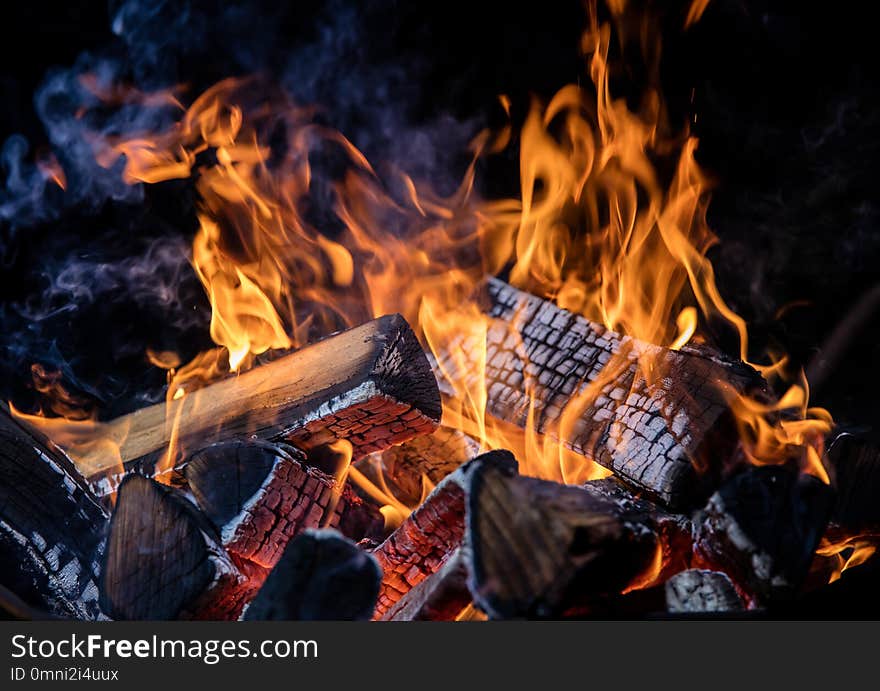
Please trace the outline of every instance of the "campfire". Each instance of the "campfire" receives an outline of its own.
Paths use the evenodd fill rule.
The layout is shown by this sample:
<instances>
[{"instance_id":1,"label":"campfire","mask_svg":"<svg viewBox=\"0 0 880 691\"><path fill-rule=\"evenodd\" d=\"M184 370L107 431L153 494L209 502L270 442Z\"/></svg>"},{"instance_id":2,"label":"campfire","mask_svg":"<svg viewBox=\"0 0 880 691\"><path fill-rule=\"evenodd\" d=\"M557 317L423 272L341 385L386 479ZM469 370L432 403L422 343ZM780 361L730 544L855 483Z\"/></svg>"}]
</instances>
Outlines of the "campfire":
<instances>
[{"instance_id":1,"label":"campfire","mask_svg":"<svg viewBox=\"0 0 880 691\"><path fill-rule=\"evenodd\" d=\"M817 593L874 555L877 449L838 430L829 411L810 405L807 378L782 355L753 357L746 322L726 303L707 254L716 240L705 219L710 182L696 161L697 138L670 120L659 92L649 90L637 101L619 96L615 62L628 42L646 41L658 55L660 38L632 30L645 8L589 3L584 79L517 113L509 97L498 97L505 124L475 133L457 189L441 191L398 168L371 161L345 136L266 77L232 77L194 95L184 84L149 90L104 70L82 71L65 103L79 129L33 165L47 195L75 194L64 146L81 149L129 205L145 204L143 195L191 195L193 209L165 202L163 222L194 228L189 245L176 247L203 292L212 346L194 353L142 343L138 355L164 378L164 398L112 416L65 372L35 358L30 367L29 406L10 401L0 413L0 602L14 616L90 619L323 619L446 620L773 614ZM478 193L485 160L515 154L520 194L508 199ZM696 25L709 3L695 0L682 11L682 32ZM332 213L316 213L319 196Z\"/></svg>"}]
</instances>

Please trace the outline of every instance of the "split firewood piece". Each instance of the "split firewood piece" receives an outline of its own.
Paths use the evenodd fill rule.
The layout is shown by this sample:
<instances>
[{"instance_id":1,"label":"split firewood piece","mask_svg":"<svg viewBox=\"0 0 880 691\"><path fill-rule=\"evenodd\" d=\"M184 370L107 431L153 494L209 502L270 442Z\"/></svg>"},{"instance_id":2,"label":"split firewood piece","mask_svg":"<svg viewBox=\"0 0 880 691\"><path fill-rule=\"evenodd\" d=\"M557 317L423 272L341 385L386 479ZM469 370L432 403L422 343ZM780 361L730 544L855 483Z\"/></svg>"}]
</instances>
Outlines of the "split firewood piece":
<instances>
[{"instance_id":1,"label":"split firewood piece","mask_svg":"<svg viewBox=\"0 0 880 691\"><path fill-rule=\"evenodd\" d=\"M467 503L466 543L471 551L470 588L476 605L494 619L558 617L590 605L591 600L617 594L646 580L656 568L660 548L654 532L647 526L613 513L613 504L581 488L519 476L482 463L466 475Z\"/></svg>"},{"instance_id":2,"label":"split firewood piece","mask_svg":"<svg viewBox=\"0 0 880 691\"><path fill-rule=\"evenodd\" d=\"M433 621L454 621L473 600L467 584L468 575L467 564L469 558L462 553L467 549L463 546L450 555L438 570L406 593L383 615L383 620L402 621L428 620Z\"/></svg>"},{"instance_id":3,"label":"split firewood piece","mask_svg":"<svg viewBox=\"0 0 880 691\"><path fill-rule=\"evenodd\" d=\"M441 426L432 434L418 437L361 460L355 465L370 478L375 474L373 468L377 460L385 481L395 490L395 494L399 499L414 504L418 503L423 495L423 478L427 480L431 485L435 485L461 465L479 453L479 442L457 429Z\"/></svg>"},{"instance_id":4,"label":"split firewood piece","mask_svg":"<svg viewBox=\"0 0 880 691\"><path fill-rule=\"evenodd\" d=\"M831 520L839 528L838 533L854 534L867 530L874 530L880 528L880 503L877 498L880 494L880 446L876 446L865 439L849 434L840 434L830 446L827 456L832 474L832 483L836 491L835 506Z\"/></svg>"},{"instance_id":5,"label":"split firewood piece","mask_svg":"<svg viewBox=\"0 0 880 691\"><path fill-rule=\"evenodd\" d=\"M805 577L833 507L833 490L815 477L782 466L751 466L734 475L711 496L706 507L694 517L694 565L724 571L744 591L763 604L790 598L797 593Z\"/></svg>"},{"instance_id":6,"label":"split firewood piece","mask_svg":"<svg viewBox=\"0 0 880 691\"><path fill-rule=\"evenodd\" d=\"M733 583L727 575L721 572L699 569L689 569L675 575L666 581L665 588L667 611L671 613L710 613L743 611L745 607Z\"/></svg>"},{"instance_id":7,"label":"split firewood piece","mask_svg":"<svg viewBox=\"0 0 880 691\"><path fill-rule=\"evenodd\" d=\"M379 620L405 594L439 569L460 545L464 533L465 507L464 478L474 464L503 468L515 473L516 461L508 451L496 450L482 455L461 467L441 481L428 496L373 553L382 568L383 576L374 618Z\"/></svg>"},{"instance_id":8,"label":"split firewood piece","mask_svg":"<svg viewBox=\"0 0 880 691\"><path fill-rule=\"evenodd\" d=\"M440 358L440 371L466 378L483 374L475 362L485 346L485 381L490 415L524 428L533 421L539 431L558 437L568 448L607 467L634 487L649 492L672 508L697 506L714 488L715 477L735 449L737 437L721 388L722 384L740 392L762 387L764 382L753 369L706 347L690 346L674 351L627 338L494 278L486 281L483 291L490 323L485 344L460 343L463 353ZM474 364L468 372L460 372L462 360L472 357Z\"/></svg>"},{"instance_id":9,"label":"split firewood piece","mask_svg":"<svg viewBox=\"0 0 880 691\"><path fill-rule=\"evenodd\" d=\"M352 444L356 458L434 431L442 414L439 391L426 356L407 322L399 315L389 315L332 336L236 376L227 378L169 402L144 408L107 423L107 433L123 440L118 450L126 470L136 468L149 475L157 459L165 453L173 440L180 449L244 437L288 441L305 450L346 438ZM119 459L93 452L77 455L76 449L68 449L83 474L99 485L102 493L114 491L114 473L119 474Z\"/></svg>"},{"instance_id":10,"label":"split firewood piece","mask_svg":"<svg viewBox=\"0 0 880 691\"><path fill-rule=\"evenodd\" d=\"M102 546L108 515L71 462L38 432L22 426L12 419L5 409L0 409L0 583L29 606L56 616L92 620L101 617L97 585Z\"/></svg>"},{"instance_id":11,"label":"split firewood piece","mask_svg":"<svg viewBox=\"0 0 880 691\"><path fill-rule=\"evenodd\" d=\"M304 454L293 446L259 441L218 443L196 452L184 468L183 473L198 505L219 530L223 546L231 553L270 569L277 563L290 539L307 529L325 526L339 528L346 536L356 539L381 535L384 520L377 508L364 502L347 487L342 487L334 478L306 465Z\"/></svg>"},{"instance_id":12,"label":"split firewood piece","mask_svg":"<svg viewBox=\"0 0 880 691\"><path fill-rule=\"evenodd\" d=\"M112 518L102 577L101 604L110 616L122 620L238 619L246 602L258 591L266 571L246 562L233 563L222 547L214 526L180 491L139 475L130 475L121 484Z\"/></svg>"},{"instance_id":13,"label":"split firewood piece","mask_svg":"<svg viewBox=\"0 0 880 691\"><path fill-rule=\"evenodd\" d=\"M376 559L336 531L329 530L308 530L291 541L277 565L268 576L265 583L245 613L245 620L365 620L370 618L374 609L381 579L381 571Z\"/></svg>"}]
</instances>

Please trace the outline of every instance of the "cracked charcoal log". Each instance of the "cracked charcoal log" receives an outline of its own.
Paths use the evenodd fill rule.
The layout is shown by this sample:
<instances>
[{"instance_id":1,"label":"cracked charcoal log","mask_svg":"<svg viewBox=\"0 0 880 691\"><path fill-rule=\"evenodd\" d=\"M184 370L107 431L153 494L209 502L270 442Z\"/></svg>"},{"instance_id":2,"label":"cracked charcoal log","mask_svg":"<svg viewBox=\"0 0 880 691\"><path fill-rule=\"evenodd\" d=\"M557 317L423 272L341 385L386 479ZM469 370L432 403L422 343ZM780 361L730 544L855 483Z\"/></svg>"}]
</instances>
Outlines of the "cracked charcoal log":
<instances>
[{"instance_id":1,"label":"cracked charcoal log","mask_svg":"<svg viewBox=\"0 0 880 691\"><path fill-rule=\"evenodd\" d=\"M493 619L558 617L590 605L591 600L619 593L648 573L658 553L658 541L651 528L614 514L612 503L580 488L515 475L502 469L481 464L474 467L466 476L467 506L466 542L471 552L469 585L476 604Z\"/></svg>"},{"instance_id":2,"label":"cracked charcoal log","mask_svg":"<svg viewBox=\"0 0 880 691\"><path fill-rule=\"evenodd\" d=\"M245 437L275 440L285 439L305 450L346 438L354 447L355 458L436 430L442 410L437 385L426 357L408 324L400 315L388 315L340 333L248 371L210 385L177 400L144 408L107 423L109 432L126 430L119 450L126 469L137 468L149 475L156 460L166 451L175 426L172 421L179 420L177 430L180 449L196 442L200 445ZM101 493L113 492L119 460L97 453L73 456L82 473L95 483Z\"/></svg>"},{"instance_id":3,"label":"cracked charcoal log","mask_svg":"<svg viewBox=\"0 0 880 691\"><path fill-rule=\"evenodd\" d=\"M383 518L376 507L365 503L347 487L340 487L335 479L316 469L304 466L304 454L292 446L258 441L218 443L196 452L185 467L183 473L198 505L219 530L223 546L232 554L270 569L276 564L290 539L307 529L325 526L339 528L346 536L356 539L381 535Z\"/></svg>"},{"instance_id":4,"label":"cracked charcoal log","mask_svg":"<svg viewBox=\"0 0 880 691\"><path fill-rule=\"evenodd\" d=\"M111 524L102 577L101 602L106 612L115 618L124 620L237 619L246 603L256 592L265 576L265 571L247 562L234 563L223 549L213 525L180 491L139 475L130 475L121 483Z\"/></svg>"},{"instance_id":5,"label":"cracked charcoal log","mask_svg":"<svg viewBox=\"0 0 880 691\"><path fill-rule=\"evenodd\" d=\"M374 611L381 578L381 571L375 559L352 542L333 530L308 530L291 541L277 565L269 575L259 593L248 607L244 619L257 621L292 620L368 620Z\"/></svg>"},{"instance_id":6,"label":"cracked charcoal log","mask_svg":"<svg viewBox=\"0 0 880 691\"><path fill-rule=\"evenodd\" d=\"M737 438L718 382L723 382L742 392L764 386L758 373L740 362L731 361L709 348L695 346L673 351L623 337L541 299L518 290L497 279L487 279L484 289L487 313L491 318L486 345L486 380L489 413L523 428L529 414L529 386L534 392L537 429L555 434L564 406L596 380L599 395L575 416L561 441L572 450L600 463L634 486L648 492L674 508L695 506L709 494L724 461L732 455ZM639 357L652 359L653 371L661 374L658 381L649 384L636 366ZM467 374L457 372L456 364L443 358L443 367L457 376L479 376L479 367ZM474 344L461 343L465 355Z\"/></svg>"},{"instance_id":7,"label":"cracked charcoal log","mask_svg":"<svg viewBox=\"0 0 880 691\"><path fill-rule=\"evenodd\" d=\"M379 619L412 588L437 571L446 560L460 546L464 531L465 498L463 489L464 477L474 464L479 463L488 467L501 467L509 470L516 468L516 461L508 451L496 450L482 455L461 467L438 484L421 505L412 512L390 536L372 552L382 568L383 576L374 618Z\"/></svg>"},{"instance_id":8,"label":"cracked charcoal log","mask_svg":"<svg viewBox=\"0 0 880 691\"><path fill-rule=\"evenodd\" d=\"M689 517L683 515L669 513L650 501L635 495L630 488L614 477L585 482L582 488L598 500L611 503L607 510L614 515L648 527L655 534L662 549L661 567L656 576L656 581L661 582L670 575L687 569L691 559L693 526Z\"/></svg>"},{"instance_id":9,"label":"cracked charcoal log","mask_svg":"<svg viewBox=\"0 0 880 691\"><path fill-rule=\"evenodd\" d=\"M101 618L97 582L107 518L105 511L68 458L58 451L39 433L21 426L3 408L0 412L0 583L29 606L56 616L83 619Z\"/></svg>"},{"instance_id":10,"label":"cracked charcoal log","mask_svg":"<svg viewBox=\"0 0 880 691\"><path fill-rule=\"evenodd\" d=\"M370 478L375 476L373 461L377 460L386 481L395 491L395 495L403 501L415 504L421 500L423 489L423 476L434 486L455 469L475 456L479 451L479 443L459 430L447 427L440 427L432 434L418 437L362 460L355 465Z\"/></svg>"},{"instance_id":11,"label":"cracked charcoal log","mask_svg":"<svg viewBox=\"0 0 880 691\"><path fill-rule=\"evenodd\" d=\"M671 613L743 612L745 606L730 578L722 572L698 569L689 569L673 576L666 581L665 588L667 611Z\"/></svg>"},{"instance_id":12,"label":"cracked charcoal log","mask_svg":"<svg viewBox=\"0 0 880 691\"><path fill-rule=\"evenodd\" d=\"M468 558L462 554L464 547L460 547L444 563L438 570L406 593L384 616L383 620L402 621L428 620L433 621L454 621L473 600L467 585L468 574L467 567Z\"/></svg>"},{"instance_id":13,"label":"cracked charcoal log","mask_svg":"<svg viewBox=\"0 0 880 691\"><path fill-rule=\"evenodd\" d=\"M725 571L740 588L764 603L791 598L800 587L806 575L833 506L833 490L817 479L784 466L747 467L726 482L710 497L707 506L694 517L694 565Z\"/></svg>"}]
</instances>

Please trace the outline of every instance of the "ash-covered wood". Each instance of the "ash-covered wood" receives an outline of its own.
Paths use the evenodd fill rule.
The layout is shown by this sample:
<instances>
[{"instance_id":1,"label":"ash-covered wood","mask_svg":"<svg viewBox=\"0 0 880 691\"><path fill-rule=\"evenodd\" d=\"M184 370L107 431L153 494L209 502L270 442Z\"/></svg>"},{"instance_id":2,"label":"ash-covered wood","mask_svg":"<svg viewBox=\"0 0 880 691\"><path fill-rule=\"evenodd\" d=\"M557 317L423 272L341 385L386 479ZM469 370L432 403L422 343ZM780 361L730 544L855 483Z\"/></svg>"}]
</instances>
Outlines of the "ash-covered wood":
<instances>
[{"instance_id":1,"label":"ash-covered wood","mask_svg":"<svg viewBox=\"0 0 880 691\"><path fill-rule=\"evenodd\" d=\"M454 621L473 600L467 584L468 574L467 566L468 558L462 552L467 549L461 546L450 556L438 570L403 595L394 606L385 613L382 619L393 621L415 621L419 620L442 621Z\"/></svg>"},{"instance_id":2,"label":"ash-covered wood","mask_svg":"<svg viewBox=\"0 0 880 691\"><path fill-rule=\"evenodd\" d=\"M745 607L733 583L727 575L721 572L701 569L689 569L673 576L665 583L666 604L668 613L702 613L743 611Z\"/></svg>"},{"instance_id":3,"label":"ash-covered wood","mask_svg":"<svg viewBox=\"0 0 880 691\"><path fill-rule=\"evenodd\" d=\"M102 546L106 530L107 514L71 462L40 434L17 424L5 409L0 409L0 583L29 606L56 616L80 619L96 619L101 617L97 586Z\"/></svg>"},{"instance_id":4,"label":"ash-covered wood","mask_svg":"<svg viewBox=\"0 0 880 691\"><path fill-rule=\"evenodd\" d=\"M180 491L139 475L130 475L121 483L113 514L102 576L101 601L103 608L113 618L127 620L238 619L245 604L259 588L265 573L257 567L247 564L235 565L223 550L213 525Z\"/></svg>"},{"instance_id":5,"label":"ash-covered wood","mask_svg":"<svg viewBox=\"0 0 880 691\"><path fill-rule=\"evenodd\" d=\"M687 347L677 352L626 338L494 278L486 281L483 292L487 313L491 320L486 343L486 381L489 414L523 428L528 424L530 393L534 398L534 419L539 431L556 435L569 448L609 468L631 485L652 494L673 508L693 506L706 498L722 464L735 448L737 438L720 386L722 382L740 392L764 385L756 371L705 347ZM466 352L475 345L461 342L464 358L473 357L472 372L459 372L456 363L441 356L441 370L463 377L480 376L476 355ZM571 423L560 430L559 423L568 404ZM650 382L643 374L647 369L652 373Z\"/></svg>"},{"instance_id":6,"label":"ash-covered wood","mask_svg":"<svg viewBox=\"0 0 880 691\"><path fill-rule=\"evenodd\" d=\"M375 474L373 469L377 460L385 480L394 490L397 497L412 504L417 504L423 496L423 476L432 486L436 484L462 464L473 458L479 451L479 443L464 433L456 429L441 426L434 433L415 438L398 446L394 446L360 461L356 466L369 477Z\"/></svg>"},{"instance_id":7,"label":"ash-covered wood","mask_svg":"<svg viewBox=\"0 0 880 691\"><path fill-rule=\"evenodd\" d=\"M434 431L440 419L441 407L437 385L424 352L406 321L398 314L383 317L325 339L239 375L235 375L170 402L147 407L108 423L109 430L126 430L119 452L126 469L136 468L149 475L156 460L165 452L174 436L180 449L247 437L274 440L286 440L306 450L344 438L353 445L356 458ZM107 475L118 471L118 460L95 453L74 458L82 473L107 493L115 488L114 478Z\"/></svg>"},{"instance_id":8,"label":"ash-covered wood","mask_svg":"<svg viewBox=\"0 0 880 691\"><path fill-rule=\"evenodd\" d=\"M793 596L802 584L833 507L833 490L818 479L786 467L772 466L757 467L752 466L744 469L726 482L709 500L706 507L694 517L694 565L725 571L738 586L764 604Z\"/></svg>"},{"instance_id":9,"label":"ash-covered wood","mask_svg":"<svg viewBox=\"0 0 880 691\"><path fill-rule=\"evenodd\" d=\"M440 482L422 504L413 511L389 537L372 552L382 568L383 576L374 618L379 620L404 595L440 568L461 543L464 532L465 506L464 476L475 463L491 467L515 468L517 463L510 452L499 450L489 452L466 464Z\"/></svg>"},{"instance_id":10,"label":"ash-covered wood","mask_svg":"<svg viewBox=\"0 0 880 691\"><path fill-rule=\"evenodd\" d=\"M589 604L594 599L616 594L638 581L650 571L658 553L658 540L650 528L626 517L615 515L612 503L580 488L520 476L501 468L481 464L473 467L466 477L467 499L467 524L466 541L471 553L469 585L476 604L493 619L558 617Z\"/></svg>"},{"instance_id":11,"label":"ash-covered wood","mask_svg":"<svg viewBox=\"0 0 880 691\"><path fill-rule=\"evenodd\" d=\"M248 620L367 620L373 614L381 577L381 570L373 557L334 530L309 530L291 541L277 565L269 575L259 593L247 609L244 618Z\"/></svg>"},{"instance_id":12,"label":"ash-covered wood","mask_svg":"<svg viewBox=\"0 0 880 691\"><path fill-rule=\"evenodd\" d=\"M271 569L277 562L291 538L310 528L332 527L355 539L381 535L383 518L376 507L366 503L325 473L304 464L305 456L293 446L257 441L218 443L196 452L185 467L183 473L198 505L219 530L223 545L230 553Z\"/></svg>"}]
</instances>

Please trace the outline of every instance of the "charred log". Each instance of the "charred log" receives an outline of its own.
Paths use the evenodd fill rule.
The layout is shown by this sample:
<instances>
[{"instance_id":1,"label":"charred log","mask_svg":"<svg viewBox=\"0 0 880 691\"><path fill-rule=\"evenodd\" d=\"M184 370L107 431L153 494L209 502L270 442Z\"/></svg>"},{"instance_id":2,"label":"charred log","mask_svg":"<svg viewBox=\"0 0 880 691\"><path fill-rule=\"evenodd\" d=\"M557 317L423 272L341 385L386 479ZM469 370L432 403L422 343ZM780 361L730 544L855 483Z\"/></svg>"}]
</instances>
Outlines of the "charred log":
<instances>
[{"instance_id":1,"label":"charred log","mask_svg":"<svg viewBox=\"0 0 880 691\"><path fill-rule=\"evenodd\" d=\"M400 315L386 316L327 338L295 352L172 401L145 408L107 423L109 432L126 429L119 452L126 470L137 469L148 476L175 434L180 448L246 437L273 440L287 440L305 450L346 438L353 446L356 458L435 430L441 414L440 393L426 357L410 327ZM74 457L82 473L99 486L102 493L115 489L113 473L119 474L118 460L94 452Z\"/></svg>"},{"instance_id":2,"label":"charred log","mask_svg":"<svg viewBox=\"0 0 880 691\"><path fill-rule=\"evenodd\" d=\"M224 547L232 554L271 569L277 562L291 538L308 529L326 526L340 529L347 536L357 540L382 534L383 518L374 506L366 504L346 487L341 487L334 478L304 464L305 456L294 447L266 442L223 442L206 448L193 455L183 472L197 503L218 529Z\"/></svg>"},{"instance_id":3,"label":"charred log","mask_svg":"<svg viewBox=\"0 0 880 691\"><path fill-rule=\"evenodd\" d=\"M815 478L784 466L747 467L726 482L709 500L708 504L695 518L694 563L726 572L737 585L763 603L792 598L802 584L833 507L833 493L830 487Z\"/></svg>"},{"instance_id":4,"label":"charred log","mask_svg":"<svg viewBox=\"0 0 880 691\"><path fill-rule=\"evenodd\" d=\"M352 542L333 530L309 531L293 539L254 600L248 607L245 616L246 620L362 620L369 619L374 609L382 573L375 559Z\"/></svg>"},{"instance_id":5,"label":"charred log","mask_svg":"<svg viewBox=\"0 0 880 691\"><path fill-rule=\"evenodd\" d=\"M492 451L478 457L441 481L431 493L373 553L382 568L382 583L374 617L379 620L404 595L440 568L461 544L464 531L465 498L464 477L475 464L515 470L516 462L511 453L504 451Z\"/></svg>"},{"instance_id":6,"label":"charred log","mask_svg":"<svg viewBox=\"0 0 880 691\"><path fill-rule=\"evenodd\" d=\"M471 551L470 588L476 604L492 618L537 618L556 617L589 604L595 598L616 594L640 580L657 560L659 545L657 537L649 527L613 512L611 503L577 487L523 477L497 467L479 463L467 475L467 525L466 542Z\"/></svg>"},{"instance_id":7,"label":"charred log","mask_svg":"<svg viewBox=\"0 0 880 691\"><path fill-rule=\"evenodd\" d=\"M101 616L98 600L98 574L108 515L69 459L38 433L20 426L4 409L0 411L0 582L28 606L55 616L94 620Z\"/></svg>"},{"instance_id":8,"label":"charred log","mask_svg":"<svg viewBox=\"0 0 880 691\"><path fill-rule=\"evenodd\" d=\"M411 589L384 615L383 619L394 621L414 621L418 620L447 621L455 620L472 601L470 591L467 585L468 574L467 565L468 558L462 553L465 548L461 547L452 554L437 571Z\"/></svg>"},{"instance_id":9,"label":"charred log","mask_svg":"<svg viewBox=\"0 0 880 691\"><path fill-rule=\"evenodd\" d=\"M666 581L665 587L667 611L671 613L699 613L744 611L745 606L730 578L722 572L697 569L689 569L675 575Z\"/></svg>"},{"instance_id":10,"label":"charred log","mask_svg":"<svg viewBox=\"0 0 880 691\"><path fill-rule=\"evenodd\" d=\"M138 475L131 475L122 482L112 518L102 578L101 602L106 612L115 618L127 620L237 619L246 603L259 588L265 575L263 569L246 563L236 565L224 551L213 525L180 491Z\"/></svg>"},{"instance_id":11,"label":"charred log","mask_svg":"<svg viewBox=\"0 0 880 691\"><path fill-rule=\"evenodd\" d=\"M724 460L731 456L737 441L721 386L740 391L763 387L763 379L752 369L705 347L696 346L674 351L626 338L496 279L488 279L484 289L487 315L492 319L487 333L485 378L489 414L524 428L533 413L538 431L559 437L568 448L609 468L629 484L651 494L674 509L698 505L712 491ZM443 369L461 377L480 376L479 367L468 373L457 372L456 363L442 358ZM460 343L466 359L472 346L482 350L483 344ZM564 409L570 422L559 431Z\"/></svg>"}]
</instances>

